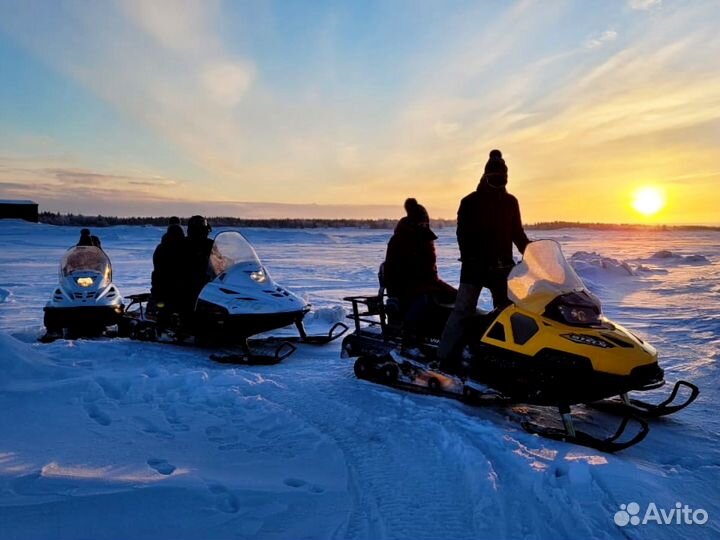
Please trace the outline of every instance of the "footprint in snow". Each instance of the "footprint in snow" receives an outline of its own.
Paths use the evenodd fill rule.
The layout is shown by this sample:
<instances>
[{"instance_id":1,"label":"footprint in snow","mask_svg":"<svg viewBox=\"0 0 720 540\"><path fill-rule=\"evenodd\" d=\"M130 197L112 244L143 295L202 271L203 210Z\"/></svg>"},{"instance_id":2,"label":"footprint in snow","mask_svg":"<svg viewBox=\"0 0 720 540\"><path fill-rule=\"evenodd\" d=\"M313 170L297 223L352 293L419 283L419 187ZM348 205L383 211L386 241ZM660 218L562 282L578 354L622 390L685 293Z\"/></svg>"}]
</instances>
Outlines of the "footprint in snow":
<instances>
[{"instance_id":1,"label":"footprint in snow","mask_svg":"<svg viewBox=\"0 0 720 540\"><path fill-rule=\"evenodd\" d=\"M217 510L226 513L237 513L240 509L240 504L238 498L232 493L229 490L226 486L218 483L208 484L208 489L215 497L216 501L215 506Z\"/></svg>"},{"instance_id":2,"label":"footprint in snow","mask_svg":"<svg viewBox=\"0 0 720 540\"><path fill-rule=\"evenodd\" d=\"M170 440L174 439L175 435L172 433L161 429L154 423L150 420L141 416L134 416L133 420L138 423L142 432L148 434L153 435L161 439Z\"/></svg>"},{"instance_id":3,"label":"footprint in snow","mask_svg":"<svg viewBox=\"0 0 720 540\"><path fill-rule=\"evenodd\" d=\"M168 461L163 459L157 458L151 458L146 461L148 465L159 473L165 475L170 475L176 470L175 466L167 462Z\"/></svg>"},{"instance_id":4,"label":"footprint in snow","mask_svg":"<svg viewBox=\"0 0 720 540\"><path fill-rule=\"evenodd\" d=\"M284 482L287 486L295 488L301 488L305 487L309 492L317 494L325 492L324 488L313 484L309 484L305 481L301 479L293 478L287 478Z\"/></svg>"},{"instance_id":5,"label":"footprint in snow","mask_svg":"<svg viewBox=\"0 0 720 540\"><path fill-rule=\"evenodd\" d=\"M210 442L218 443L222 446L230 445L238 442L239 438L236 434L229 432L222 426L210 426L205 429L205 431L207 438Z\"/></svg>"},{"instance_id":6,"label":"footprint in snow","mask_svg":"<svg viewBox=\"0 0 720 540\"><path fill-rule=\"evenodd\" d=\"M93 420L99 424L103 426L107 426L111 424L111 420L109 416L101 410L97 405L93 404L86 405L86 411L89 417Z\"/></svg>"}]
</instances>

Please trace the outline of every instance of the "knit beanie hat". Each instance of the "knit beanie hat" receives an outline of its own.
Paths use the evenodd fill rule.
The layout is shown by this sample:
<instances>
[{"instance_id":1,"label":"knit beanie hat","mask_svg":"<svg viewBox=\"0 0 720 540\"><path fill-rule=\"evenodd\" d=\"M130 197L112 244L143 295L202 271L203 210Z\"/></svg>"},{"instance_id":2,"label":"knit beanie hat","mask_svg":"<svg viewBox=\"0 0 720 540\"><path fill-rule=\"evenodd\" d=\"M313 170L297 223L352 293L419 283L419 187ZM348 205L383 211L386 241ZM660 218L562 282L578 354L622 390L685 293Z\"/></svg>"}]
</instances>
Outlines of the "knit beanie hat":
<instances>
[{"instance_id":1,"label":"knit beanie hat","mask_svg":"<svg viewBox=\"0 0 720 540\"><path fill-rule=\"evenodd\" d=\"M488 183L493 187L504 187L507 183L507 177L508 169L500 151L496 149L494 149L490 152L488 161L485 166L484 172Z\"/></svg>"},{"instance_id":2,"label":"knit beanie hat","mask_svg":"<svg viewBox=\"0 0 720 540\"><path fill-rule=\"evenodd\" d=\"M412 222L416 224L423 223L429 223L429 215L427 211L423 206L419 204L415 198L407 198L404 204L404 207L407 214L408 219Z\"/></svg>"}]
</instances>

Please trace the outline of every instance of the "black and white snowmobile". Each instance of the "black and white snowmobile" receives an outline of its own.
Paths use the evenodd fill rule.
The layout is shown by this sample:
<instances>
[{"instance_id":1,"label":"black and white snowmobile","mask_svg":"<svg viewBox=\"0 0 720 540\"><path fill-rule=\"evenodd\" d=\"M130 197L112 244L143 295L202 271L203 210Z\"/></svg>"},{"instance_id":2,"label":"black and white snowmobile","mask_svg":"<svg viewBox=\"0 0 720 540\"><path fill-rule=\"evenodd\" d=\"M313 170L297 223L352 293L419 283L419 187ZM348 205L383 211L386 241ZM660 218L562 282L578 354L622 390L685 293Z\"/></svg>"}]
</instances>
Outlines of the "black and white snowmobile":
<instances>
[{"instance_id":1,"label":"black and white snowmobile","mask_svg":"<svg viewBox=\"0 0 720 540\"><path fill-rule=\"evenodd\" d=\"M603 316L599 300L590 293L563 255L559 244L548 239L528 244L522 262L514 267L509 276L508 291L512 304L490 313L480 313L468 323L455 373L442 372L434 360L438 341L436 335L412 350L401 346L400 329L391 323L387 313L388 305L381 292L378 296L345 298L352 303L355 332L345 338L342 348L343 356L357 358L354 369L359 378L418 392L448 396L475 404L523 404L558 407L563 427L551 427L523 421L523 427L533 433L610 452L624 449L641 441L650 430L645 418L675 413L690 404L699 394L698 387L686 381L677 381L668 399L656 404L630 398L628 392L654 390L665 384L663 370L658 366L656 349L631 332ZM576 429L571 416L570 405L586 404L623 415L621 425L611 437L601 439ZM683 388L686 395L685 401L674 403ZM635 433L626 433L628 425L636 425Z\"/></svg>"},{"instance_id":2,"label":"black and white snowmobile","mask_svg":"<svg viewBox=\"0 0 720 540\"><path fill-rule=\"evenodd\" d=\"M294 343L325 344L343 335L348 328L344 323L337 323L324 335L308 335L303 324L303 318L312 308L305 300L277 284L260 261L253 247L238 231L224 231L215 237L208 265L208 272L212 279L202 288L190 318L184 321L177 317L171 319L169 324L160 325L153 313L150 293L128 296L131 302L126 309L125 330L130 337L143 340L171 342L223 348L226 352L210 355L215 360L229 363L252 364L272 364L280 362L296 350ZM300 336L249 338L294 324Z\"/></svg>"},{"instance_id":3,"label":"black and white snowmobile","mask_svg":"<svg viewBox=\"0 0 720 540\"><path fill-rule=\"evenodd\" d=\"M59 273L59 283L53 293L51 298L44 308L44 324L47 332L40 340L47 342L66 336L73 338L101 335L108 327L119 324L123 313L123 299L118 289L112 282L112 268L110 260L102 249L94 246L74 246L66 252L60 264Z\"/></svg>"}]
</instances>

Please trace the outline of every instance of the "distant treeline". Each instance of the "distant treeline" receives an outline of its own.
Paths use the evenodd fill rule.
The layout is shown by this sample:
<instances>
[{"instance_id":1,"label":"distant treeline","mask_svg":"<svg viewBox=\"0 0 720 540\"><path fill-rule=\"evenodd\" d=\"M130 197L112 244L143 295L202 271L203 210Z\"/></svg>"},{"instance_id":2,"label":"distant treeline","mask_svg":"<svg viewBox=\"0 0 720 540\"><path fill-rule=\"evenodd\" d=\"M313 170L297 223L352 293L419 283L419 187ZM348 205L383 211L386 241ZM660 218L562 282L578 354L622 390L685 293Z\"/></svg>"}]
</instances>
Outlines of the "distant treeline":
<instances>
[{"instance_id":1,"label":"distant treeline","mask_svg":"<svg viewBox=\"0 0 720 540\"><path fill-rule=\"evenodd\" d=\"M358 228L385 229L396 227L397 219L339 219L295 218L251 219L231 217L208 217L207 221L214 227L263 228L286 229L331 228L345 228L349 227ZM154 226L167 226L170 217L135 217L91 216L45 212L40 212L39 221L45 224L90 227L103 227L119 225ZM439 228L455 224L454 220L433 220L433 225ZM188 217L181 217L181 223L186 224Z\"/></svg>"},{"instance_id":2,"label":"distant treeline","mask_svg":"<svg viewBox=\"0 0 720 540\"><path fill-rule=\"evenodd\" d=\"M548 230L574 228L597 230L685 230L720 231L720 226L690 225L639 224L624 224L602 223L572 222L564 221L554 221L550 222L542 222L531 224L526 224L525 228L529 229Z\"/></svg>"},{"instance_id":3,"label":"distant treeline","mask_svg":"<svg viewBox=\"0 0 720 540\"><path fill-rule=\"evenodd\" d=\"M261 228L282 229L343 228L391 229L395 227L398 219L317 219L313 218L301 219L248 219L232 217L207 217L208 221L215 227ZM133 217L95 216L41 212L38 220L45 224L88 227L103 227L119 225L152 226L166 226L170 217ZM684 225L680 226L664 225L591 223L552 221L524 225L528 229L551 230L555 229L576 228L598 230L720 230L720 226L702 226ZM455 220L435 219L431 222L434 228L455 227ZM181 218L184 225L188 218Z\"/></svg>"}]
</instances>

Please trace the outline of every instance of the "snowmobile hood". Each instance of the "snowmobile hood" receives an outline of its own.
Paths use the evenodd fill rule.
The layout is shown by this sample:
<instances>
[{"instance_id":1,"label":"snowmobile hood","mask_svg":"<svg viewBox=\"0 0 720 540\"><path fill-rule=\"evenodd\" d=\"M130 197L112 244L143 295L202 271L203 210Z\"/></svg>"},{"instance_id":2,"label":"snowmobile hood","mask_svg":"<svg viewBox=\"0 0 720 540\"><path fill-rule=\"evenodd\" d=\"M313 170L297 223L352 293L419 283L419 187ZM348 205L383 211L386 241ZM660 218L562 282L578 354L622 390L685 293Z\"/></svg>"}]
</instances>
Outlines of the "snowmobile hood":
<instances>
[{"instance_id":1,"label":"snowmobile hood","mask_svg":"<svg viewBox=\"0 0 720 540\"><path fill-rule=\"evenodd\" d=\"M508 294L511 301L519 307L536 314L542 314L549 303L559 296L570 293L586 293L599 306L600 302L588 289L564 256L560 246L555 240L540 240L531 243L526 247L522 261L513 268L508 277Z\"/></svg>"},{"instance_id":2,"label":"snowmobile hood","mask_svg":"<svg viewBox=\"0 0 720 540\"><path fill-rule=\"evenodd\" d=\"M216 236L209 260L209 273L215 278L201 290L199 299L223 307L230 316L249 314L296 313L308 309L307 303L301 298L276 284L261 262L252 246L241 234L235 231L225 231Z\"/></svg>"},{"instance_id":3,"label":"snowmobile hood","mask_svg":"<svg viewBox=\"0 0 720 540\"><path fill-rule=\"evenodd\" d=\"M82 287L94 286L97 288L108 286L112 280L112 267L109 259L103 250L94 246L74 246L66 252L60 264L59 273L59 277L61 281L75 278L75 281Z\"/></svg>"}]
</instances>

